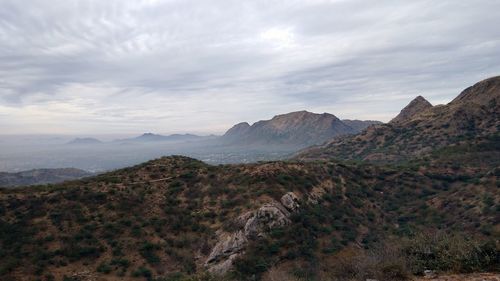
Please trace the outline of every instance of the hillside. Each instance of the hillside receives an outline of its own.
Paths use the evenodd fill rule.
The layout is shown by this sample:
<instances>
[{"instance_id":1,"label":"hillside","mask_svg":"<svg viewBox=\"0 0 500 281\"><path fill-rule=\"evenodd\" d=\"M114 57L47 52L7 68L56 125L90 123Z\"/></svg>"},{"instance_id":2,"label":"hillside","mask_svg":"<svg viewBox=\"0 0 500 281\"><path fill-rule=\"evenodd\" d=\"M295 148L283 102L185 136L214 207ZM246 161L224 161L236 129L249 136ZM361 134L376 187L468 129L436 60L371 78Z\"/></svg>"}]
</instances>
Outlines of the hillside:
<instances>
[{"instance_id":1,"label":"hillside","mask_svg":"<svg viewBox=\"0 0 500 281\"><path fill-rule=\"evenodd\" d=\"M344 135L354 134L359 132L369 126L375 124L381 124L377 121L341 120L331 114L326 113L318 114L305 111L299 111L275 116L270 120L262 120L251 125L245 122L237 124L230 129L222 136L221 140L227 144L238 145L281 145L295 147L304 147L316 144L320 144L332 138Z\"/></svg>"},{"instance_id":2,"label":"hillside","mask_svg":"<svg viewBox=\"0 0 500 281\"><path fill-rule=\"evenodd\" d=\"M103 280L134 280L153 276L190 275L209 271L216 274L229 273L236 280L245 280L253 275L258 276L272 268L287 268L307 264L304 270L312 274L325 271L344 249L371 246L388 237L403 237L422 230L443 229L464 232L480 237L491 237L499 234L497 213L499 208L498 174L469 174L458 171L449 176L437 174L432 170L413 170L331 162L273 162L257 164L213 166L185 157L167 157L92 178L45 187L4 190L0 193L0 233L1 253L0 274L3 280L30 280L45 276L59 280L64 276L79 278L66 280L93 280L89 276L99 277ZM493 266L481 259L479 267L486 268Z\"/></svg>"},{"instance_id":3,"label":"hillside","mask_svg":"<svg viewBox=\"0 0 500 281\"><path fill-rule=\"evenodd\" d=\"M413 101L390 123L371 127L356 136L351 136L340 139L335 139L324 145L305 150L298 154L299 159L327 159L332 158L358 160L366 160L376 162L399 162L427 156L433 151L452 145L457 146L481 145L486 142L498 147L498 134L500 130L500 77L493 77L477 83L463 91L460 95L447 105L432 106L424 99L420 97Z\"/></svg>"},{"instance_id":4,"label":"hillside","mask_svg":"<svg viewBox=\"0 0 500 281\"><path fill-rule=\"evenodd\" d=\"M83 170L72 168L60 168L58 169L38 169L26 171L11 173L4 172L0 172L0 187L10 187L31 185L46 184L57 183L69 180L72 180L90 176L93 174Z\"/></svg>"}]
</instances>

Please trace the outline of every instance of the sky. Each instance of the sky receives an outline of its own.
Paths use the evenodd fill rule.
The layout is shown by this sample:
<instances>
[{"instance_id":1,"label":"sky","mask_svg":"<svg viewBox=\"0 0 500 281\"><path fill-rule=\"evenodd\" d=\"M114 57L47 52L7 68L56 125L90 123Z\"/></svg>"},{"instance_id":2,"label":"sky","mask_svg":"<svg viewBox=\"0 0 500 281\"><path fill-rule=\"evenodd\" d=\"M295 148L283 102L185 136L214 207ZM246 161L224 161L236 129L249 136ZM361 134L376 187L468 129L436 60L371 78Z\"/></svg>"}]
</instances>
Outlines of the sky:
<instances>
[{"instance_id":1,"label":"sky","mask_svg":"<svg viewBox=\"0 0 500 281\"><path fill-rule=\"evenodd\" d=\"M388 121L417 95L424 95L432 104L448 103L465 88L487 77L500 75L500 0L442 0L438 1L350 0L325 1L221 0L64 0L0 0L0 134L134 134L143 132L217 134L222 133L234 124L243 121L253 122L291 111L306 110L319 113L329 112L343 119L367 119Z\"/></svg>"}]
</instances>

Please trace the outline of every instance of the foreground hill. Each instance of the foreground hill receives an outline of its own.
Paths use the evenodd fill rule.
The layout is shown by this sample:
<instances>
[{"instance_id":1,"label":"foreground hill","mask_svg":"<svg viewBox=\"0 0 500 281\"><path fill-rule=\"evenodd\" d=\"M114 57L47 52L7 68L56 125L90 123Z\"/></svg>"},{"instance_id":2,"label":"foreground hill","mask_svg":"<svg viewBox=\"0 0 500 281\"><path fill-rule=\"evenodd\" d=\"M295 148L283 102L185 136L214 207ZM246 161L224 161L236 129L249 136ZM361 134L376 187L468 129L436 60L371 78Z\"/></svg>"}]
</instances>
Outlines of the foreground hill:
<instances>
[{"instance_id":1,"label":"foreground hill","mask_svg":"<svg viewBox=\"0 0 500 281\"><path fill-rule=\"evenodd\" d=\"M460 95L447 105L433 106L421 97L416 98L394 119L390 123L370 127L358 135L333 140L325 145L306 150L298 154L299 159L325 159L332 158L389 162L396 162L426 156L437 149L441 149L452 145L458 147L462 145L484 146L484 144L498 146L498 134L500 130L500 77L493 77L480 82L464 90ZM491 155L499 160L500 155Z\"/></svg>"},{"instance_id":2,"label":"foreground hill","mask_svg":"<svg viewBox=\"0 0 500 281\"><path fill-rule=\"evenodd\" d=\"M230 129L222 136L221 140L228 144L241 145L281 145L297 147L304 147L316 144L320 144L334 137L357 133L369 126L375 124L381 124L377 121L341 120L335 116L327 113L319 114L303 111L299 111L286 114L278 115L269 120L265 120L257 122L252 125L245 122L237 124Z\"/></svg>"},{"instance_id":3,"label":"foreground hill","mask_svg":"<svg viewBox=\"0 0 500 281\"><path fill-rule=\"evenodd\" d=\"M38 169L26 171L11 173L4 172L0 172L0 187L10 187L31 185L38 184L44 184L57 183L62 182L68 180L72 180L90 176L93 174L83 170L72 168L60 168L58 169Z\"/></svg>"},{"instance_id":4,"label":"foreground hill","mask_svg":"<svg viewBox=\"0 0 500 281\"><path fill-rule=\"evenodd\" d=\"M276 270L299 276L318 276L326 274L352 274L344 268L338 268L347 253L359 252L363 248L372 248L391 237L399 239L425 231L440 229L465 233L471 238L487 239L499 234L498 217L500 198L498 190L499 172L484 174L458 170L451 174L440 174L425 168L418 170L331 162L271 162L258 164L213 166L185 157L167 157L92 178L55 185L0 191L0 255L0 275L2 280L55 280L99 280L120 280L151 279L161 275L166 280L181 280L181 276L195 276L207 271L216 275L225 274L233 280L252 280L269 277ZM454 239L462 242L460 251L476 257L465 264L457 257L443 259L439 255L432 260L440 269L451 270L451 265L465 271L482 269L489 270L498 265L495 244ZM410 271L394 260L381 259L385 263L395 263L389 274L381 271L351 272L364 278L395 275L402 278L412 272L422 272L428 264L415 265ZM415 257L426 253L414 248Z\"/></svg>"}]
</instances>

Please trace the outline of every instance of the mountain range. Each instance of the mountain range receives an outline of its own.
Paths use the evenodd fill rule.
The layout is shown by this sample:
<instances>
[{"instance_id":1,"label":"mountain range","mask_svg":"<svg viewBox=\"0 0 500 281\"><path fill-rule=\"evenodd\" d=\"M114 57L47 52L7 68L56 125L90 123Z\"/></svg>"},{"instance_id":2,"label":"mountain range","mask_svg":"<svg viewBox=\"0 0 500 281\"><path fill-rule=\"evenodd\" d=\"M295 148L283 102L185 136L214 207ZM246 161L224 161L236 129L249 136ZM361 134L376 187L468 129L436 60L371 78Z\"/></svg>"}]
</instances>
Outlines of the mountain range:
<instances>
[{"instance_id":1,"label":"mountain range","mask_svg":"<svg viewBox=\"0 0 500 281\"><path fill-rule=\"evenodd\" d=\"M304 150L289 160L214 166L183 156L164 157L138 165L79 180L54 185L0 190L0 255L0 278L7 280L195 280L412 280L415 276L432 275L442 272L460 273L489 271L497 273L500 268L500 219L499 118L500 77L493 77L468 88L447 105L432 106L422 97L416 98L389 123L369 125L358 134L353 135L354 126L331 115L295 112L252 124L238 124L223 136L229 141L265 144L293 143L299 145L330 136L329 142ZM309 129L304 123L315 124Z\"/></svg>"},{"instance_id":2,"label":"mountain range","mask_svg":"<svg viewBox=\"0 0 500 281\"><path fill-rule=\"evenodd\" d=\"M133 138L116 140L116 142L140 142L138 143L145 142L187 142L208 139L212 138L214 136L200 136L192 134L179 134L163 135L151 133L145 133L141 135Z\"/></svg>"},{"instance_id":3,"label":"mountain range","mask_svg":"<svg viewBox=\"0 0 500 281\"><path fill-rule=\"evenodd\" d=\"M99 140L95 138L86 137L84 138L76 138L67 143L67 144L72 145L88 145L101 144L103 143Z\"/></svg>"},{"instance_id":4,"label":"mountain range","mask_svg":"<svg viewBox=\"0 0 500 281\"><path fill-rule=\"evenodd\" d=\"M182 142L197 142L204 145L214 145L248 147L279 146L283 149L288 149L291 151L313 145L321 144L335 137L353 134L357 134L369 126L383 123L378 121L346 120L341 120L332 114L326 113L320 114L304 111L298 111L274 116L271 120L262 120L251 125L246 122L238 123L231 128L220 137L214 135L206 136L200 136L192 134L179 134L163 135L151 133L145 133L137 137L117 140L113 142L128 143ZM97 144L101 142L92 138L78 138L70 142L70 144Z\"/></svg>"},{"instance_id":5,"label":"mountain range","mask_svg":"<svg viewBox=\"0 0 500 281\"><path fill-rule=\"evenodd\" d=\"M445 105L433 106L421 96L417 97L394 118L391 122L371 127L357 135L339 139L334 139L327 144L307 149L297 155L299 159L326 159L330 158L390 162L404 161L417 157L425 157L437 149L449 146L458 146L467 142L492 142L497 145L496 141L489 140L497 135L500 128L500 77L493 77L477 83L466 89L452 101Z\"/></svg>"}]
</instances>

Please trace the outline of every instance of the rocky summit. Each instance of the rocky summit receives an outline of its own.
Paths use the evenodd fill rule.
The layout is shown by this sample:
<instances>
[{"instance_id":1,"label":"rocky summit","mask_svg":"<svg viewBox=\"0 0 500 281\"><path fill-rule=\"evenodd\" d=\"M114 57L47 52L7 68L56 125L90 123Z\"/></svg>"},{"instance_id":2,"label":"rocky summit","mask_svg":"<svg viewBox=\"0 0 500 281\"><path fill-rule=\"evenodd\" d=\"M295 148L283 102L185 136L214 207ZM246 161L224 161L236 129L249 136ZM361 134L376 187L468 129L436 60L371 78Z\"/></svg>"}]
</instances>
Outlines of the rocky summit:
<instances>
[{"instance_id":1,"label":"rocky summit","mask_svg":"<svg viewBox=\"0 0 500 281\"><path fill-rule=\"evenodd\" d=\"M408 121L414 118L419 114L430 108L432 108L432 104L425 99L424 97L420 96L418 96L408 104L405 108L401 110L400 114L393 119L392 118L391 123L402 123L406 121Z\"/></svg>"}]
</instances>

